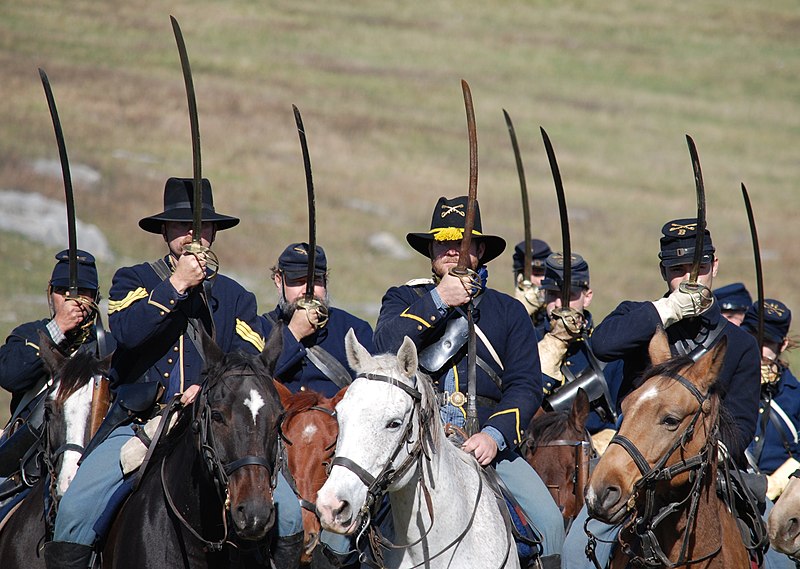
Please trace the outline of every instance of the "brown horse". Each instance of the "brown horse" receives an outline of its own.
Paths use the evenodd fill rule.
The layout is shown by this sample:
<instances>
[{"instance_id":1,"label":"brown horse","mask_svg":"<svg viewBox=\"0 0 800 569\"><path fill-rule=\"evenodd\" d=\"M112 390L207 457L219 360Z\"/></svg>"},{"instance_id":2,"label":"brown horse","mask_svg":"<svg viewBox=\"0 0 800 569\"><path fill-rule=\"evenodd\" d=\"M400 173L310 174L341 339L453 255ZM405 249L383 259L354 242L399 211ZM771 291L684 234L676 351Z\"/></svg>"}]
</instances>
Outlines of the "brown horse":
<instances>
[{"instance_id":1,"label":"brown horse","mask_svg":"<svg viewBox=\"0 0 800 569\"><path fill-rule=\"evenodd\" d=\"M589 476L589 461L594 455L590 438L585 426L590 410L590 402L584 390L579 389L570 411L558 411L541 413L534 417L526 430L521 449L525 458L537 472L550 491L566 522L571 522L584 505L584 492Z\"/></svg>"},{"instance_id":2,"label":"brown horse","mask_svg":"<svg viewBox=\"0 0 800 569\"><path fill-rule=\"evenodd\" d=\"M800 480L793 475L768 517L768 529L770 542L773 548L795 558L800 558Z\"/></svg>"},{"instance_id":3,"label":"brown horse","mask_svg":"<svg viewBox=\"0 0 800 569\"><path fill-rule=\"evenodd\" d=\"M727 343L725 338L695 362L686 357L672 358L665 334L659 330L650 343L650 358L653 365L640 387L626 397L622 406L624 417L621 427L593 472L586 496L590 516L610 524L622 524L612 568L627 567L630 562L651 566L706 568L746 568L751 564L735 518L716 494L720 400L713 386L722 367Z\"/></svg>"},{"instance_id":4,"label":"brown horse","mask_svg":"<svg viewBox=\"0 0 800 569\"><path fill-rule=\"evenodd\" d=\"M286 452L289 471L294 482L293 486L303 507L302 514L305 534L304 547L301 562L309 564L314 549L319 542L321 528L315 509L317 493L327 479L327 471L328 465L334 454L338 432L338 425L335 413L335 406L342 399L347 389L347 385L330 399L315 391L300 391L294 394L280 382L274 381L286 413L282 426L283 437L286 442Z\"/></svg>"}]
</instances>

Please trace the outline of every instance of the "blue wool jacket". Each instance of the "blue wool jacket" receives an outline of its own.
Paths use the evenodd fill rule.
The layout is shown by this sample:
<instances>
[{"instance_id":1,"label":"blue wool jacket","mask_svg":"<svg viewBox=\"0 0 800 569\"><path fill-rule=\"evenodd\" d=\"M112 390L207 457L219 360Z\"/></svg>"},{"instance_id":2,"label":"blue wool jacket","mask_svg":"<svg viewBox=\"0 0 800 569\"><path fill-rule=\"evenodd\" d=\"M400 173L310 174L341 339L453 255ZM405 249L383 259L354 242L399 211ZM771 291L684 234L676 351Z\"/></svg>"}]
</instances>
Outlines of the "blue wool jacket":
<instances>
[{"instance_id":1,"label":"blue wool jacket","mask_svg":"<svg viewBox=\"0 0 800 569\"><path fill-rule=\"evenodd\" d=\"M593 319L590 311L584 310L584 316L588 321L587 335L571 342L566 353L565 364L574 376L578 376L585 370L590 367L589 352L593 353ZM611 398L610 404L619 412L617 403L619 390L623 379L623 363L620 359L610 362L602 362L603 367L603 374L606 380ZM587 421L586 428L592 435L606 428L615 428L615 423L610 421L604 421L595 410L591 410ZM543 387L545 395L549 394L560 385L555 378L543 374ZM537 327L537 332L540 338L550 330L550 320L545 320Z\"/></svg>"},{"instance_id":2,"label":"blue wool jacket","mask_svg":"<svg viewBox=\"0 0 800 569\"><path fill-rule=\"evenodd\" d=\"M329 320L325 326L310 336L298 341L286 325L283 331L283 350L276 366L275 376L293 392L309 389L320 393L327 397L332 397L341 389L307 358L307 347L318 346L335 358L354 379L357 373L348 366L344 341L347 331L352 328L358 340L369 352L374 352L372 327L366 322L345 311L331 307L329 311ZM275 322L282 320L286 321L280 309L276 308L271 312L261 316L264 335L268 336Z\"/></svg>"},{"instance_id":3,"label":"blue wool jacket","mask_svg":"<svg viewBox=\"0 0 800 569\"><path fill-rule=\"evenodd\" d=\"M762 432L761 423L765 401L763 397L760 403L759 424L757 425L756 438L765 437L761 455L758 461L758 466L761 471L768 474L773 472L791 456L800 461L800 444L798 433L800 426L800 383L788 368L783 368L779 379L774 387L776 390L772 398L770 413L771 417L766 423L766 427ZM755 449L756 441L748 447L752 453Z\"/></svg>"},{"instance_id":4,"label":"blue wool jacket","mask_svg":"<svg viewBox=\"0 0 800 569\"><path fill-rule=\"evenodd\" d=\"M37 331L42 330L50 337L47 327L50 318L23 324L13 330L0 350L0 387L12 393L11 410L12 415L24 394L42 380L48 380L48 373L40 356L40 339ZM97 351L95 328L92 328L89 337L79 349L81 351Z\"/></svg>"},{"instance_id":5,"label":"blue wool jacket","mask_svg":"<svg viewBox=\"0 0 800 569\"><path fill-rule=\"evenodd\" d=\"M744 464L743 453L755 434L760 388L760 359L756 342L752 335L729 323L722 317L717 302L707 312L698 317L681 320L666 329L673 356L677 355L676 344L685 338L694 338L699 334L724 326L716 342L724 335L727 339L727 349L718 383L723 404L733 422L734 433L723 439L731 454L740 464ZM592 337L594 352L601 361L610 361L621 358L624 362L623 378L618 397L618 406L627 394L635 388L635 382L650 363L648 353L649 342L661 321L653 302L624 301L596 327Z\"/></svg>"},{"instance_id":6,"label":"blue wool jacket","mask_svg":"<svg viewBox=\"0 0 800 569\"><path fill-rule=\"evenodd\" d=\"M111 379L113 388L122 383L159 381L168 388L165 399L189 386L200 383L204 364L201 356L190 337L189 317L200 318L207 333L212 326L197 288L180 295L167 279L162 281L148 262L137 265L119 269L114 276L109 301L109 326L118 346L112 360ZM211 282L209 305L213 320L216 341L223 352L242 351L255 354L263 350L264 342L254 296L233 280L223 275L217 275Z\"/></svg>"},{"instance_id":7,"label":"blue wool jacket","mask_svg":"<svg viewBox=\"0 0 800 569\"><path fill-rule=\"evenodd\" d=\"M475 310L475 323L487 337L500 359L502 368L497 363L482 341L478 340L477 353L502 379L502 391L481 368L477 367L477 395L498 402L494 408L477 403L480 427L491 426L501 433L508 445L514 447L519 445L524 430L541 403L543 394L536 333L529 317L521 303L512 297L491 289L485 289L480 302ZM434 287L432 283L390 288L384 296L375 332L375 345L377 352L396 352L407 335L420 350L438 340L444 331L448 320L459 315L453 307L441 314L431 294ZM465 345L433 378L435 386L441 393L444 376L449 369L454 370L457 391L467 394L467 357Z\"/></svg>"}]
</instances>

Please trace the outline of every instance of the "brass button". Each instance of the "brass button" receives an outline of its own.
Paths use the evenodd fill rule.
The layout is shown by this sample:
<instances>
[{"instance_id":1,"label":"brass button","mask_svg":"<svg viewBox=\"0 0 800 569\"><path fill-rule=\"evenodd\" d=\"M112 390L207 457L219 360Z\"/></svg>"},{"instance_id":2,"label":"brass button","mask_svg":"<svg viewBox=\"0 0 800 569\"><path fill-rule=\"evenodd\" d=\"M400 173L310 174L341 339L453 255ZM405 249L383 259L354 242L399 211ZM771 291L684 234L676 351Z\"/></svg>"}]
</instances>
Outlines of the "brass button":
<instances>
[{"instance_id":1,"label":"brass button","mask_svg":"<svg viewBox=\"0 0 800 569\"><path fill-rule=\"evenodd\" d=\"M167 372L166 372L163 374L164 378L168 378L169 377L169 373Z\"/></svg>"},{"instance_id":2,"label":"brass button","mask_svg":"<svg viewBox=\"0 0 800 569\"><path fill-rule=\"evenodd\" d=\"M759 413L762 414L764 413L764 408L759 408Z\"/></svg>"},{"instance_id":3,"label":"brass button","mask_svg":"<svg viewBox=\"0 0 800 569\"><path fill-rule=\"evenodd\" d=\"M306 391L306 387L305 386L301 386L300 389L300 391Z\"/></svg>"},{"instance_id":4,"label":"brass button","mask_svg":"<svg viewBox=\"0 0 800 569\"><path fill-rule=\"evenodd\" d=\"M435 321L436 320L436 316L434 315L433 314L430 318L431 321Z\"/></svg>"},{"instance_id":5,"label":"brass button","mask_svg":"<svg viewBox=\"0 0 800 569\"><path fill-rule=\"evenodd\" d=\"M172 305L176 304L175 303L174 299L170 299L169 302Z\"/></svg>"},{"instance_id":6,"label":"brass button","mask_svg":"<svg viewBox=\"0 0 800 569\"><path fill-rule=\"evenodd\" d=\"M174 363L173 362L173 359L172 358L168 358L167 362L170 364Z\"/></svg>"},{"instance_id":7,"label":"brass button","mask_svg":"<svg viewBox=\"0 0 800 569\"><path fill-rule=\"evenodd\" d=\"M163 316L165 315L165 312L164 311L160 311L160 315Z\"/></svg>"},{"instance_id":8,"label":"brass button","mask_svg":"<svg viewBox=\"0 0 800 569\"><path fill-rule=\"evenodd\" d=\"M418 325L417 327L418 331L422 331L422 329L423 329L421 325Z\"/></svg>"},{"instance_id":9,"label":"brass button","mask_svg":"<svg viewBox=\"0 0 800 569\"><path fill-rule=\"evenodd\" d=\"M173 351L177 352L179 351L179 347L178 346L174 346L173 349Z\"/></svg>"}]
</instances>

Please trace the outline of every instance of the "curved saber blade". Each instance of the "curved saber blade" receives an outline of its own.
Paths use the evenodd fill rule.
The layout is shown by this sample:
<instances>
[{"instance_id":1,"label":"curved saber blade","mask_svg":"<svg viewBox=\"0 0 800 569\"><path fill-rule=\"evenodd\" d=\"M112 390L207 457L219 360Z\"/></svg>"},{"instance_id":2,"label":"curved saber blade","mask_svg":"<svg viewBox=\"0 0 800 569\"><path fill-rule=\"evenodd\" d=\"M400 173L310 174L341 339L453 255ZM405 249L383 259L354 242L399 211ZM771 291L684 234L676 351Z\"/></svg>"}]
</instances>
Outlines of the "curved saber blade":
<instances>
[{"instance_id":1,"label":"curved saber blade","mask_svg":"<svg viewBox=\"0 0 800 569\"><path fill-rule=\"evenodd\" d=\"M176 19L171 15L170 17L179 53L182 68L187 96L189 117L191 130L193 157L193 198L192 202L193 212L193 231L192 242L200 245L202 226L202 178L201 155L199 124L195 92L193 82L191 69L185 44L180 27Z\"/></svg>"},{"instance_id":2,"label":"curved saber blade","mask_svg":"<svg viewBox=\"0 0 800 569\"><path fill-rule=\"evenodd\" d=\"M695 180L697 205L697 224L695 246L691 268L689 283L697 283L698 276L703 254L705 227L706 229L706 211L705 196L703 180L699 159L695 144L692 138L686 133L686 138L690 153Z\"/></svg>"},{"instance_id":3,"label":"curved saber blade","mask_svg":"<svg viewBox=\"0 0 800 569\"><path fill-rule=\"evenodd\" d=\"M39 73L45 93L51 116L58 146L65 191L66 208L67 212L68 240L69 275L69 295L77 298L77 281L77 253L76 220L73 190L67 152L60 121L55 101L47 75L43 69L39 68Z\"/></svg>"},{"instance_id":4,"label":"curved saber blade","mask_svg":"<svg viewBox=\"0 0 800 569\"><path fill-rule=\"evenodd\" d=\"M305 297L306 301L312 301L314 297L315 272L316 254L316 246L315 225L316 221L315 204L315 198L311 164L303 121L299 109L294 105L292 105L301 146L305 171L307 192L309 232L308 267Z\"/></svg>"},{"instance_id":5,"label":"curved saber blade","mask_svg":"<svg viewBox=\"0 0 800 569\"><path fill-rule=\"evenodd\" d=\"M741 189L747 214L752 241L755 266L757 289L758 322L757 333L757 337L759 348L763 347L764 337L764 303L765 299L761 258L757 230L750 199L744 183L741 183Z\"/></svg>"},{"instance_id":6,"label":"curved saber blade","mask_svg":"<svg viewBox=\"0 0 800 569\"><path fill-rule=\"evenodd\" d=\"M563 265L563 287L561 293L562 307L567 309L570 305L571 289L571 264L572 260L571 251L570 232L567 206L560 172L553 147L545 130L540 127L554 182L558 203L561 226Z\"/></svg>"},{"instance_id":7,"label":"curved saber blade","mask_svg":"<svg viewBox=\"0 0 800 569\"><path fill-rule=\"evenodd\" d=\"M523 215L524 235L524 245L523 280L530 283L532 270L531 265L532 261L531 236L530 215L528 194L525 174L520 151L514 127L510 116L504 108L503 111L505 119L514 153L520 185Z\"/></svg>"},{"instance_id":8,"label":"curved saber blade","mask_svg":"<svg viewBox=\"0 0 800 569\"><path fill-rule=\"evenodd\" d=\"M478 156L476 126L471 92L468 83L462 79L461 84L464 97L468 130L470 167L468 200L464 232L461 245L457 269L463 270L469 267L469 253L474 225L477 197L478 167Z\"/></svg>"}]
</instances>

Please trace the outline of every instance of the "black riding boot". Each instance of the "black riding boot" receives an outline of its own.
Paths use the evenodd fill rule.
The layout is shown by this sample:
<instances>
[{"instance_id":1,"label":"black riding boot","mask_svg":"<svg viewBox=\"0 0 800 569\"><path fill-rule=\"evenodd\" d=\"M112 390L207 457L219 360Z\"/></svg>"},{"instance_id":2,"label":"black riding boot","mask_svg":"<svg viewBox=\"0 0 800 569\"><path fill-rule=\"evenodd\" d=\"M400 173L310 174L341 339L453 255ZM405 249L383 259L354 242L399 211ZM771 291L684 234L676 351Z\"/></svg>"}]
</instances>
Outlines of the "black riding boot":
<instances>
[{"instance_id":1,"label":"black riding boot","mask_svg":"<svg viewBox=\"0 0 800 569\"><path fill-rule=\"evenodd\" d=\"M91 546L67 542L49 542L44 545L44 558L47 569L88 569L90 564L93 550Z\"/></svg>"},{"instance_id":2,"label":"black riding boot","mask_svg":"<svg viewBox=\"0 0 800 569\"><path fill-rule=\"evenodd\" d=\"M300 532L286 537L279 537L272 552L272 561L276 569L296 569L299 565L303 548L304 536L304 532Z\"/></svg>"}]
</instances>

